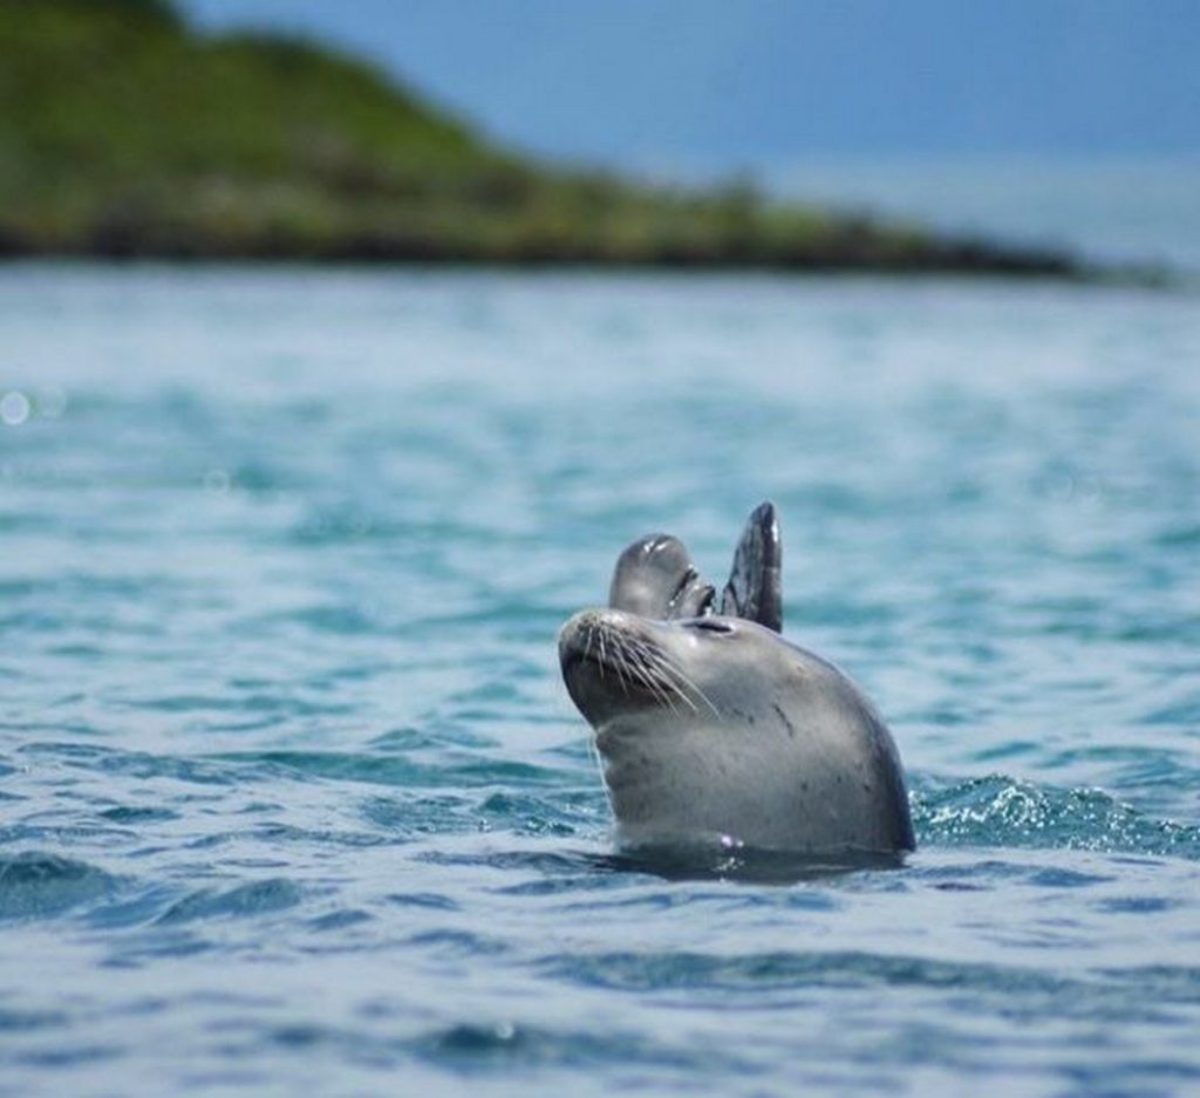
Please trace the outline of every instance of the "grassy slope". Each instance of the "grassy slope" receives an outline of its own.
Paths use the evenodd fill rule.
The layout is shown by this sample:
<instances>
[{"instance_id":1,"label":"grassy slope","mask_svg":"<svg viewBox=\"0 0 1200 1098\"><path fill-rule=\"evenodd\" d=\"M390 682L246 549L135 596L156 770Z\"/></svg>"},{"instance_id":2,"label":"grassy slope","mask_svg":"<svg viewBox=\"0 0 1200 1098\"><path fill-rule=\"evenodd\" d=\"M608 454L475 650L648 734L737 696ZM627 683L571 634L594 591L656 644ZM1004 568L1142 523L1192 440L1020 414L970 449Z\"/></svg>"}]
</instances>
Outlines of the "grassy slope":
<instances>
[{"instance_id":1,"label":"grassy slope","mask_svg":"<svg viewBox=\"0 0 1200 1098\"><path fill-rule=\"evenodd\" d=\"M804 206L766 203L745 186L693 193L635 185L605 176L547 168L499 150L362 63L303 42L256 35L203 38L189 31L165 0L0 0L0 250L14 253L192 256L346 257L511 262L598 262L790 267L983 270L1072 274L1072 262L1058 255L1006 250L833 216Z\"/></svg>"}]
</instances>

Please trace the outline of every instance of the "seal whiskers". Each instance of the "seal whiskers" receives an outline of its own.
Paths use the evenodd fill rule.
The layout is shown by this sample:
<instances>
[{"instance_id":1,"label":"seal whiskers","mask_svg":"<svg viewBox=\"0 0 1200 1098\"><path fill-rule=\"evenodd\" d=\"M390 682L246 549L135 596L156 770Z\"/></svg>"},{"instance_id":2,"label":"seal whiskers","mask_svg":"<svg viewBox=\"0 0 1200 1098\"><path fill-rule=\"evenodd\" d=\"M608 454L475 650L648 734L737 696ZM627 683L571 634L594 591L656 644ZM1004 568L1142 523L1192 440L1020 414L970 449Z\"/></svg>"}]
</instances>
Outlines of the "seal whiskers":
<instances>
[{"instance_id":1,"label":"seal whiskers","mask_svg":"<svg viewBox=\"0 0 1200 1098\"><path fill-rule=\"evenodd\" d=\"M720 712L707 695L662 648L646 638L633 635L629 631L615 628L602 616L597 615L581 623L582 645L579 658L595 665L600 682L606 681L610 671L624 697L631 697L631 687L641 688L663 705L675 711L677 702L681 702L693 713L698 713L697 700L718 716Z\"/></svg>"},{"instance_id":2,"label":"seal whiskers","mask_svg":"<svg viewBox=\"0 0 1200 1098\"><path fill-rule=\"evenodd\" d=\"M693 681L676 663L662 656L662 670L666 673L673 675L689 689L694 692L697 696L711 711L714 716L721 717L720 711L698 684ZM680 696L687 700L686 696L680 689ZM696 706L692 705L693 711L696 711Z\"/></svg>"},{"instance_id":3,"label":"seal whiskers","mask_svg":"<svg viewBox=\"0 0 1200 1098\"><path fill-rule=\"evenodd\" d=\"M643 661L638 666L644 685L662 699L665 704L675 711L675 699L678 698L695 713L696 707L679 686L671 677L672 665L663 655L644 643L634 642L630 649Z\"/></svg>"}]
</instances>

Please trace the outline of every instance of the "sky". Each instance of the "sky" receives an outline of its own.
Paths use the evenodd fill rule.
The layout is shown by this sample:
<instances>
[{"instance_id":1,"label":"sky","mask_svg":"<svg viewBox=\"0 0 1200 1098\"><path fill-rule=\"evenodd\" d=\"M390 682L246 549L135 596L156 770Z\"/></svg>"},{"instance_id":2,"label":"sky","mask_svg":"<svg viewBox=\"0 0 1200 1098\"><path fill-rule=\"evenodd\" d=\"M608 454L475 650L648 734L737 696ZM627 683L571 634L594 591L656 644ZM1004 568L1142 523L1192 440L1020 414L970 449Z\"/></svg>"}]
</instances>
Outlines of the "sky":
<instances>
[{"instance_id":1,"label":"sky","mask_svg":"<svg viewBox=\"0 0 1200 1098\"><path fill-rule=\"evenodd\" d=\"M1200 159L1200 0L520 0L182 0L182 7L204 26L257 25L304 31L368 55L411 85L481 126L489 135L524 149L569 160L654 171L749 171L821 157L858 158Z\"/></svg>"}]
</instances>

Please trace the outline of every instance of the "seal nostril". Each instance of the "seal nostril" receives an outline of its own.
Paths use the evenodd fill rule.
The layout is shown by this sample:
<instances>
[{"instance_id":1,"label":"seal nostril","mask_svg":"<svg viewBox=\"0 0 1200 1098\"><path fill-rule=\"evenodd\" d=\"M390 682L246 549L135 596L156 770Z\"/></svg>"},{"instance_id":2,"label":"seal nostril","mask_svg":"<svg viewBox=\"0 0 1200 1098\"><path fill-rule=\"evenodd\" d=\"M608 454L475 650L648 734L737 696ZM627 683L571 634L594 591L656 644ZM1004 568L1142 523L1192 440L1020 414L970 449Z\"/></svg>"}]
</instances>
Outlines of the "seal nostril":
<instances>
[{"instance_id":1,"label":"seal nostril","mask_svg":"<svg viewBox=\"0 0 1200 1098\"><path fill-rule=\"evenodd\" d=\"M716 634L730 634L734 632L734 628L729 624L719 620L711 618L700 618L688 624L694 629Z\"/></svg>"}]
</instances>

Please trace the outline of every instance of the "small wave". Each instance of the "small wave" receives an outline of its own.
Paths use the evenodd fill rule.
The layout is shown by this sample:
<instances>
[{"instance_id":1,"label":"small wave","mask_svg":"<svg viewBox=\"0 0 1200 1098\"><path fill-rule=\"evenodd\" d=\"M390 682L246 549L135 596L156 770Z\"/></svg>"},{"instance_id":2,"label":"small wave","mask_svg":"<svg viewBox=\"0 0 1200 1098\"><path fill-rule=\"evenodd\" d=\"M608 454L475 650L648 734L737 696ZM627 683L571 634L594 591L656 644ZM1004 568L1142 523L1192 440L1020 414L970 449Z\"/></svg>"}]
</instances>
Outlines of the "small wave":
<instances>
[{"instance_id":1,"label":"small wave","mask_svg":"<svg viewBox=\"0 0 1200 1098\"><path fill-rule=\"evenodd\" d=\"M146 780L164 778L202 785L232 785L242 776L237 768L221 762L192 757L154 754L138 751L125 751L88 744L68 742L42 742L25 745L18 750L21 755L51 760L61 765L86 771L96 771Z\"/></svg>"},{"instance_id":2,"label":"small wave","mask_svg":"<svg viewBox=\"0 0 1200 1098\"><path fill-rule=\"evenodd\" d=\"M501 849L461 850L431 849L416 855L418 861L439 866L462 866L527 872L537 876L535 884L539 892L552 892L562 888L600 889L618 886L620 878L615 874L596 872L613 868L612 860L608 856L582 851L567 851L542 847L519 849L509 847Z\"/></svg>"},{"instance_id":3,"label":"small wave","mask_svg":"<svg viewBox=\"0 0 1200 1098\"><path fill-rule=\"evenodd\" d=\"M593 829L601 823L605 805L602 794L589 792L584 796L547 798L525 793L503 791L492 793L479 808L480 818L489 825L527 835L554 835L563 837L576 835L581 830Z\"/></svg>"},{"instance_id":4,"label":"small wave","mask_svg":"<svg viewBox=\"0 0 1200 1098\"><path fill-rule=\"evenodd\" d=\"M817 991L824 1002L844 992L873 994L899 989L930 993L947 1002L970 1002L980 1012L1007 1011L1018 998L1027 1017L1125 1025L1163 1020L1163 1005L1194 1002L1196 970L1111 969L1072 976L1051 968L859 951L782 950L722 956L692 951L607 952L594 954L552 954L539 961L539 973L550 979L583 989L611 991L627 996L652 996L656 1002L708 1003L724 1010L736 1010L745 1003L784 1005ZM1145 993L1162 985L1165 994L1158 998Z\"/></svg>"},{"instance_id":5,"label":"small wave","mask_svg":"<svg viewBox=\"0 0 1200 1098\"><path fill-rule=\"evenodd\" d=\"M62 1028L68 1023L68 1016L66 1012L58 1010L29 1010L0 1007L0 1033L25 1033L47 1028Z\"/></svg>"},{"instance_id":6,"label":"small wave","mask_svg":"<svg viewBox=\"0 0 1200 1098\"><path fill-rule=\"evenodd\" d=\"M998 774L936 788L919 788L913 795L914 820L921 843L935 845L1068 849L1200 859L1200 827L1151 817L1101 791L1091 788L1060 789L1021 781Z\"/></svg>"},{"instance_id":7,"label":"small wave","mask_svg":"<svg viewBox=\"0 0 1200 1098\"><path fill-rule=\"evenodd\" d=\"M371 922L374 917L368 912L355 908L348 908L334 911L310 919L307 924L310 929L321 932L342 932L354 927Z\"/></svg>"},{"instance_id":8,"label":"small wave","mask_svg":"<svg viewBox=\"0 0 1200 1098\"><path fill-rule=\"evenodd\" d=\"M550 956L542 962L542 971L549 976L588 986L630 991L703 990L726 993L756 991L769 988L789 990L816 987L911 986L986 991L1009 990L1056 992L1069 982L1049 972L980 963L957 963L920 957L859 952L824 952L782 951L725 956L685 951Z\"/></svg>"},{"instance_id":9,"label":"small wave","mask_svg":"<svg viewBox=\"0 0 1200 1098\"><path fill-rule=\"evenodd\" d=\"M99 812L99 816L114 823L125 824L137 824L169 821L179 819L179 814L172 810L163 808L119 805Z\"/></svg>"},{"instance_id":10,"label":"small wave","mask_svg":"<svg viewBox=\"0 0 1200 1098\"><path fill-rule=\"evenodd\" d=\"M608 825L603 799L588 792L540 796L512 791L485 791L440 792L398 791L397 795L369 797L361 803L360 814L373 828L387 832L384 836L375 835L375 841L393 841L438 834L443 835L480 832L493 832L525 837L571 837L602 830Z\"/></svg>"},{"instance_id":11,"label":"small wave","mask_svg":"<svg viewBox=\"0 0 1200 1098\"><path fill-rule=\"evenodd\" d=\"M414 1051L424 1059L459 1070L509 1069L514 1066L539 1067L609 1066L617 1062L629 1066L671 1068L693 1072L713 1069L738 1072L743 1077L756 1071L755 1065L739 1056L732 1046L697 1046L675 1047L638 1032L557 1031L544 1027L504 1022L489 1024L463 1022L435 1030L414 1041Z\"/></svg>"},{"instance_id":12,"label":"small wave","mask_svg":"<svg viewBox=\"0 0 1200 1098\"><path fill-rule=\"evenodd\" d=\"M121 884L120 879L88 863L51 854L29 851L0 858L0 920L17 920L45 918L106 899L117 892Z\"/></svg>"},{"instance_id":13,"label":"small wave","mask_svg":"<svg viewBox=\"0 0 1200 1098\"><path fill-rule=\"evenodd\" d=\"M200 890L192 893L171 905L159 918L158 923L169 924L224 917L250 917L287 910L300 904L303 892L294 882L277 878L240 885L224 891Z\"/></svg>"},{"instance_id":14,"label":"small wave","mask_svg":"<svg viewBox=\"0 0 1200 1098\"><path fill-rule=\"evenodd\" d=\"M496 786L523 788L561 785L574 777L557 768L545 767L507 759L481 759L477 754L464 752L441 763L421 763L397 752L384 755L356 754L343 752L281 750L250 753L227 753L215 757L224 761L264 764L295 777L314 779L327 779L416 788L472 788Z\"/></svg>"},{"instance_id":15,"label":"small wave","mask_svg":"<svg viewBox=\"0 0 1200 1098\"><path fill-rule=\"evenodd\" d=\"M275 616L275 620L288 624L295 624L316 633L324 633L340 636L370 635L379 631L377 623L359 608L353 605L331 604L310 606Z\"/></svg>"},{"instance_id":16,"label":"small wave","mask_svg":"<svg viewBox=\"0 0 1200 1098\"><path fill-rule=\"evenodd\" d=\"M649 1072L673 1090L695 1089L695 1073L708 1071L745 1079L761 1073L764 1068L747 1057L744 1050L729 1042L703 1043L663 1040L629 1025L616 1030L592 1027L562 1028L513 1020L484 1018L445 1021L412 1035L374 1034L365 1030L310 1021L250 1029L251 1047L263 1044L297 1051L322 1047L339 1052L350 1061L388 1067L410 1066L413 1057L437 1069L449 1070L459 1085L449 1084L449 1093L466 1090L463 1077L493 1075L508 1082L505 1093L514 1089L512 1071L583 1068L612 1073L614 1067L633 1073L645 1090Z\"/></svg>"}]
</instances>

